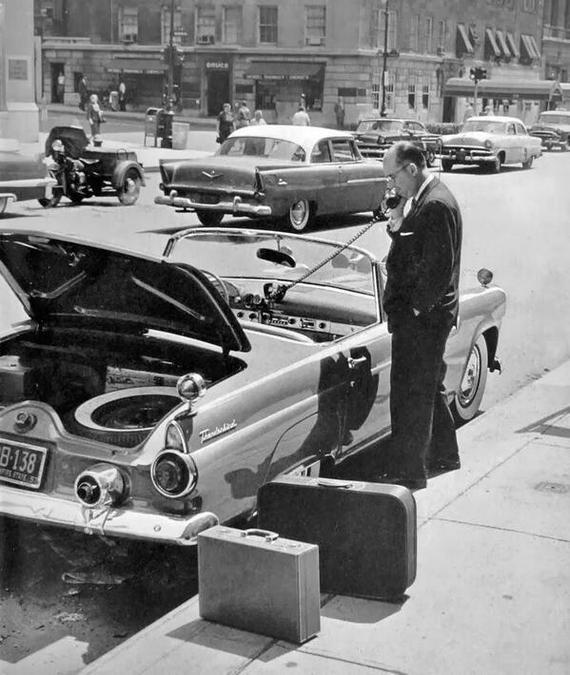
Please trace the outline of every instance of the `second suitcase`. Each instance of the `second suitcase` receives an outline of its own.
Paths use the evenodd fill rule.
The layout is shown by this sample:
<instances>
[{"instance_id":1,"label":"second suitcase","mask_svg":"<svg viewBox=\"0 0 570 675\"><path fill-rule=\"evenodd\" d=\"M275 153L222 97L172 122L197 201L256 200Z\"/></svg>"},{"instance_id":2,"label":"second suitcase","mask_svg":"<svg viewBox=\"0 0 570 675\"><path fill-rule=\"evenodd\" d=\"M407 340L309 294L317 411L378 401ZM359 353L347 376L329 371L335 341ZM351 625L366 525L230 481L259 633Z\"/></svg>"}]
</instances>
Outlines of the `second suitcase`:
<instances>
[{"instance_id":1,"label":"second suitcase","mask_svg":"<svg viewBox=\"0 0 570 675\"><path fill-rule=\"evenodd\" d=\"M321 592L326 592L380 599L397 599L415 580L417 541L416 506L412 493L405 487L377 483L291 476L283 476L263 485L258 492L258 521L259 527L277 532L282 536L319 545Z\"/></svg>"}]
</instances>

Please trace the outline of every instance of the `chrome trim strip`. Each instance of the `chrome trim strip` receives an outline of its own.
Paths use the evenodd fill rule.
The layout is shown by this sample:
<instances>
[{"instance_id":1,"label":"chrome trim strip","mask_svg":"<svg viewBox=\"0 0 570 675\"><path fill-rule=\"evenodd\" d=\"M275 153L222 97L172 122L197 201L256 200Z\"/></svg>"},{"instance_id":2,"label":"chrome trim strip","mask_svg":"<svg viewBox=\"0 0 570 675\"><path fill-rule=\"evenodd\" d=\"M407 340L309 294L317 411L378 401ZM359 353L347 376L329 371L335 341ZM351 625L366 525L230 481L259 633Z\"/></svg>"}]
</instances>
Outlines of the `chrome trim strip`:
<instances>
[{"instance_id":1,"label":"chrome trim strip","mask_svg":"<svg viewBox=\"0 0 570 675\"><path fill-rule=\"evenodd\" d=\"M236 197L232 202L220 202L216 204L211 204L196 202L184 197L156 196L153 203L192 210L216 211L230 214L239 215L272 216L272 208L267 205L254 205L236 201L240 197Z\"/></svg>"}]
</instances>

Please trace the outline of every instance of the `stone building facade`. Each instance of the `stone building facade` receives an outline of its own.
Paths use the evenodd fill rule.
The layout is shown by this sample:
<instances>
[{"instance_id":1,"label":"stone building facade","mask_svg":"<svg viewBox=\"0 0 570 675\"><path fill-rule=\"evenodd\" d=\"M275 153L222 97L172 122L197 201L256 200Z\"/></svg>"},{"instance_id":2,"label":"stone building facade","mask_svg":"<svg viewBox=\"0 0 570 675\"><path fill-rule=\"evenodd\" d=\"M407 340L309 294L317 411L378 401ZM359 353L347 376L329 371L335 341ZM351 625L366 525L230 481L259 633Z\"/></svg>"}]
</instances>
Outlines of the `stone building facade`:
<instances>
[{"instance_id":1,"label":"stone building facade","mask_svg":"<svg viewBox=\"0 0 570 675\"><path fill-rule=\"evenodd\" d=\"M487 101L497 109L508 108L530 118L550 97L547 84L519 95L518 82L544 79L544 65L541 51L543 0L390 0L122 0L36 0L36 32L42 35L43 85L50 101L57 97L57 76L63 71L65 79L65 102L75 101L79 74L84 73L92 90L100 92L116 88L119 77L126 83L130 107L160 106L169 69L162 54L171 37L178 49L172 74L183 106L205 116L216 115L224 101L246 101L251 109L261 108L269 121L287 122L301 101L306 103L313 124L335 124L334 107L340 96L344 102L346 124L353 125L363 115L379 113L383 106L388 116L412 117L431 122L460 120L471 93L470 69L475 66L486 67L488 78L504 83Z\"/></svg>"}]
</instances>

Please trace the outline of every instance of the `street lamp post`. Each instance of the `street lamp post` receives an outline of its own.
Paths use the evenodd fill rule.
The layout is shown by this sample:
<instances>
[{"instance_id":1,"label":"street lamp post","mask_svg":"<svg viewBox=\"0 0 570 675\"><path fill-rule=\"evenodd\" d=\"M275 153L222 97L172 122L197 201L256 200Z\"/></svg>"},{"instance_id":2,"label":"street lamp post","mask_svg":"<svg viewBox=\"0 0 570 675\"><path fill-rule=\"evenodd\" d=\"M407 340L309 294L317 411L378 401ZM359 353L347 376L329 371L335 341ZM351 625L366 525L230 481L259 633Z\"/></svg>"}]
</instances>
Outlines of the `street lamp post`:
<instances>
[{"instance_id":1,"label":"street lamp post","mask_svg":"<svg viewBox=\"0 0 570 675\"><path fill-rule=\"evenodd\" d=\"M166 148L172 148L173 121L174 115L173 105L174 93L174 4L175 0L171 0L170 15L169 44L168 42L168 76L167 91L166 110L164 114L164 124L163 135L161 143L161 147Z\"/></svg>"},{"instance_id":2,"label":"street lamp post","mask_svg":"<svg viewBox=\"0 0 570 675\"><path fill-rule=\"evenodd\" d=\"M386 117L386 78L387 68L388 46L388 33L389 21L388 0L384 0L384 36L383 55L382 68L381 89L382 93L381 100L381 106L380 113L381 117Z\"/></svg>"}]
</instances>

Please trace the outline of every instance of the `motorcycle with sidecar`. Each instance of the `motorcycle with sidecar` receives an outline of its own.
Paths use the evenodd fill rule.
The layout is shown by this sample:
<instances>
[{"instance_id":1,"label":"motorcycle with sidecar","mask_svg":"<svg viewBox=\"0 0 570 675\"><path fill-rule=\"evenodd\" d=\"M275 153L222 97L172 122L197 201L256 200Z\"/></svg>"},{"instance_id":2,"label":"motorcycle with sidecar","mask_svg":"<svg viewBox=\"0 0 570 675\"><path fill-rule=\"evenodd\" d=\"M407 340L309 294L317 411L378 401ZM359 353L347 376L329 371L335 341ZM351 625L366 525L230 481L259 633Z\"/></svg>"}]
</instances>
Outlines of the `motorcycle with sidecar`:
<instances>
[{"instance_id":1,"label":"motorcycle with sidecar","mask_svg":"<svg viewBox=\"0 0 570 675\"><path fill-rule=\"evenodd\" d=\"M116 196L123 205L133 205L139 197L141 186L145 185L143 166L138 162L136 153L132 150L112 148L91 145L83 128L74 126L57 126L52 128L46 141L45 152L49 173L57 182L52 191L52 197L39 199L40 204L46 208L57 206L63 196L78 204L85 199L95 196Z\"/></svg>"}]
</instances>

